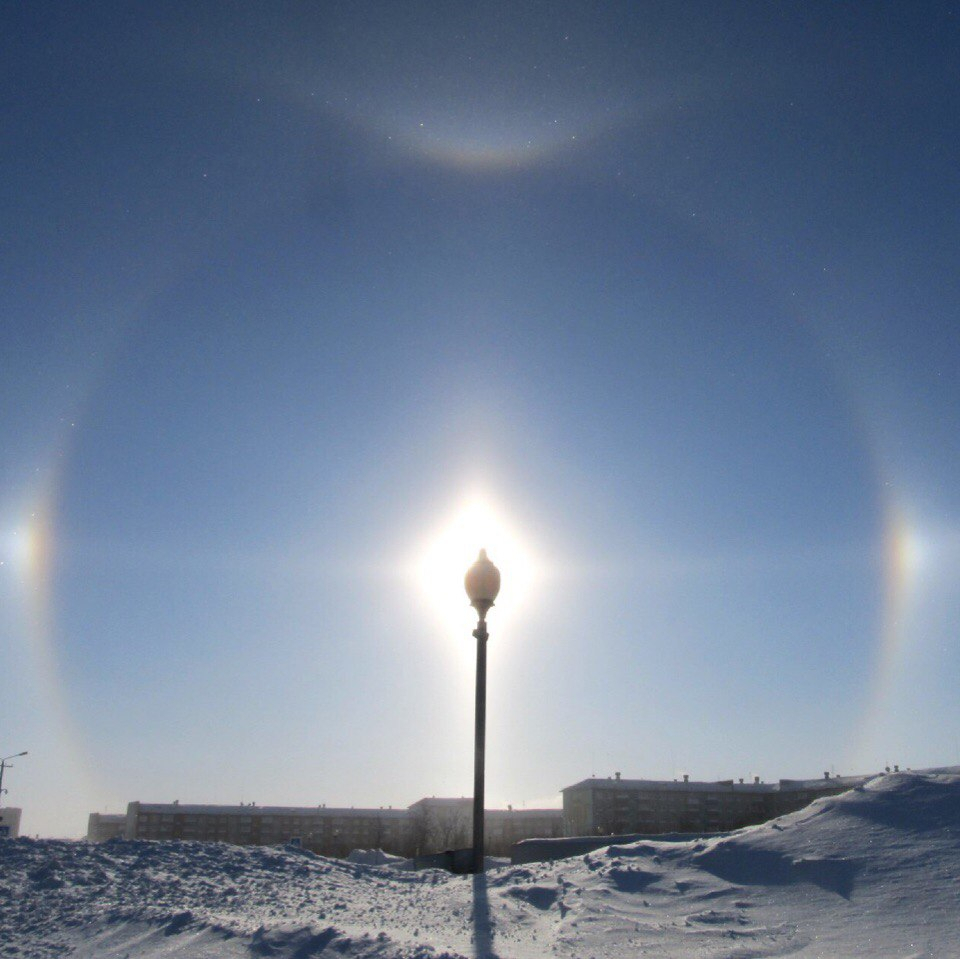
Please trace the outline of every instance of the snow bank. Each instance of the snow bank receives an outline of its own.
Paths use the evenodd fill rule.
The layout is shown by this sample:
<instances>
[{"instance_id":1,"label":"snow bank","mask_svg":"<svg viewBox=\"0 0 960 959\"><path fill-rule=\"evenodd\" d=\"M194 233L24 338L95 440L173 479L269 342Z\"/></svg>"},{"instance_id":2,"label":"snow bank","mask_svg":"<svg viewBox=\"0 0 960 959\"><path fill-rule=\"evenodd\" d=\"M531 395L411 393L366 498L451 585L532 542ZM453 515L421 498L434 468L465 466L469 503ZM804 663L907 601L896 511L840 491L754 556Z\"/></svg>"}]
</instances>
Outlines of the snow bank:
<instances>
[{"instance_id":1,"label":"snow bank","mask_svg":"<svg viewBox=\"0 0 960 959\"><path fill-rule=\"evenodd\" d=\"M326 859L295 850L177 842L78 842L15 840L0 843L0 955L28 959L68 955L84 959L228 959L265 956L298 959L321 955L389 959L628 956L719 957L937 957L960 956L960 776L957 769L937 772L892 775L764 825L712 839L686 843L647 841L599 850L569 861L498 868L481 877L455 877L436 871L410 873L383 866Z\"/></svg>"}]
</instances>

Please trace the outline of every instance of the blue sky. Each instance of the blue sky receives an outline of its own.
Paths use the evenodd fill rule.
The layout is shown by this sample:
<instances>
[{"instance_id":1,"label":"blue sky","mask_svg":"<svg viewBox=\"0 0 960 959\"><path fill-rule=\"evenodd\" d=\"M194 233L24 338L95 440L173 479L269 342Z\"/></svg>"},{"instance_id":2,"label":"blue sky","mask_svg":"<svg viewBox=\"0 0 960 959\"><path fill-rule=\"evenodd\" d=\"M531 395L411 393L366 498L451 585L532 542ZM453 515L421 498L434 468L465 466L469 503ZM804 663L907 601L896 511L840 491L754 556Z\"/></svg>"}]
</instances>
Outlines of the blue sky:
<instances>
[{"instance_id":1,"label":"blue sky","mask_svg":"<svg viewBox=\"0 0 960 959\"><path fill-rule=\"evenodd\" d=\"M960 762L956 695L960 496L958 492L958 26L948 4L397 4L91 5L28 4L5 10L0 363L0 625L7 679L0 705L0 755L30 749L5 781L30 833L79 835L91 810L122 810L129 800L403 806L425 795L465 795L472 787L472 650L470 609L437 618L438 572L425 588L420 559L436 535L478 497L527 556L491 617L488 799L534 804L589 774L660 778L787 777Z\"/></svg>"}]
</instances>

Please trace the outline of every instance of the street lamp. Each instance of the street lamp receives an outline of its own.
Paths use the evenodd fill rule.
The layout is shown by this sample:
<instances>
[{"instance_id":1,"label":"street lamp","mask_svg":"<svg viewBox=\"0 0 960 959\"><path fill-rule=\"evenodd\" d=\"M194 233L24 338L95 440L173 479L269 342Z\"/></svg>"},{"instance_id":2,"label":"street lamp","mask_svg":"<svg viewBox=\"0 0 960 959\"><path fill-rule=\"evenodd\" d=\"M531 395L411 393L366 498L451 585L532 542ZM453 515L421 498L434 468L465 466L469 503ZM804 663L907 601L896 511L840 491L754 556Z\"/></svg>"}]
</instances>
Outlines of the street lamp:
<instances>
[{"instance_id":1,"label":"street lamp","mask_svg":"<svg viewBox=\"0 0 960 959\"><path fill-rule=\"evenodd\" d=\"M3 793L8 791L3 789L2 785L3 779L3 774L8 765L13 766L7 762L13 758L18 758L27 755L28 751L23 751L23 752L6 757L0 758L0 797L2 797Z\"/></svg>"},{"instance_id":2,"label":"street lamp","mask_svg":"<svg viewBox=\"0 0 960 959\"><path fill-rule=\"evenodd\" d=\"M486 624L486 614L493 605L500 588L500 572L488 558L485 550L481 549L477 560L467 571L464 582L470 605L476 609L479 618L477 628L472 632L477 641L476 695L475 718L475 751L473 825L473 873L484 872L484 775L485 741L486 673L486 646L488 635Z\"/></svg>"}]
</instances>

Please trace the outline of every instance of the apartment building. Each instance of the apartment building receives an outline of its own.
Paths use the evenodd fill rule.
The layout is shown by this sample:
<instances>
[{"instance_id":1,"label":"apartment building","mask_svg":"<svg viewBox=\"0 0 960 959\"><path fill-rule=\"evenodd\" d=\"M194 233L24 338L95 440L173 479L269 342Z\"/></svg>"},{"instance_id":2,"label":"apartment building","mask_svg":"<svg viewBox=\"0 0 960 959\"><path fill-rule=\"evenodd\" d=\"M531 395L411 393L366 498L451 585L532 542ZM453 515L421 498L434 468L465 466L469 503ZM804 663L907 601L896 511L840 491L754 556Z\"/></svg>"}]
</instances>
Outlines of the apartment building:
<instances>
[{"instance_id":1,"label":"apartment building","mask_svg":"<svg viewBox=\"0 0 960 959\"><path fill-rule=\"evenodd\" d=\"M424 798L405 809L381 808L291 807L231 806L209 805L130 803L123 819L123 836L128 839L168 839L227 842L242 845L275 845L295 840L307 849L323 855L342 856L357 848L378 848L392 854L411 856L469 845L472 831L472 799ZM512 844L523 838L562 835L562 810L488 810L485 815L486 849L490 855L507 855ZM103 815L98 815L97 830L88 826L88 838L95 841L108 837Z\"/></svg>"},{"instance_id":2,"label":"apartment building","mask_svg":"<svg viewBox=\"0 0 960 959\"><path fill-rule=\"evenodd\" d=\"M861 784L868 776L838 777L827 774L816 780L747 781L691 782L687 776L675 781L621 779L619 773L608 779L590 778L563 789L563 809L525 809L487 810L485 814L485 848L488 855L507 856L515 843L528 839L644 834L721 832L756 824L803 807L818 797L835 794ZM244 845L276 845L294 840L317 854L342 857L354 849L375 847L406 858L470 846L472 839L472 800L468 798L424 797L406 808L277 807L250 805L214 805L129 803L126 815L91 814L87 838L98 842L117 834L129 839L218 841Z\"/></svg>"},{"instance_id":3,"label":"apartment building","mask_svg":"<svg viewBox=\"0 0 960 959\"><path fill-rule=\"evenodd\" d=\"M720 832L760 823L804 807L817 798L842 792L862 783L868 777L832 777L828 774L817 780L781 780L775 783L765 783L756 778L752 781L691 782L687 776L675 781L625 780L618 774L608 779L589 778L562 790L565 836L615 835L635 833Z\"/></svg>"},{"instance_id":4,"label":"apartment building","mask_svg":"<svg viewBox=\"0 0 960 959\"><path fill-rule=\"evenodd\" d=\"M297 840L305 848L327 855L342 856L356 848L379 848L399 854L406 854L408 812L403 809L366 809L315 807L280 807L248 805L230 806L225 805L159 804L133 802L128 805L124 834L127 839L170 839L227 842L242 845L272 845Z\"/></svg>"},{"instance_id":5,"label":"apartment building","mask_svg":"<svg viewBox=\"0 0 960 959\"><path fill-rule=\"evenodd\" d=\"M86 839L95 842L103 842L113 838L122 838L125 834L127 816L123 814L103 814L94 812L89 815Z\"/></svg>"},{"instance_id":6,"label":"apartment building","mask_svg":"<svg viewBox=\"0 0 960 959\"><path fill-rule=\"evenodd\" d=\"M409 806L411 848L415 854L469 847L472 842L473 799L425 798ZM563 835L563 814L561 809L515 809L511 806L504 810L484 810L484 843L486 854L494 856L508 856L514 844L524 839L559 837Z\"/></svg>"},{"instance_id":7,"label":"apartment building","mask_svg":"<svg viewBox=\"0 0 960 959\"><path fill-rule=\"evenodd\" d=\"M15 807L0 807L0 838L18 838L20 833L20 824L22 809Z\"/></svg>"}]
</instances>

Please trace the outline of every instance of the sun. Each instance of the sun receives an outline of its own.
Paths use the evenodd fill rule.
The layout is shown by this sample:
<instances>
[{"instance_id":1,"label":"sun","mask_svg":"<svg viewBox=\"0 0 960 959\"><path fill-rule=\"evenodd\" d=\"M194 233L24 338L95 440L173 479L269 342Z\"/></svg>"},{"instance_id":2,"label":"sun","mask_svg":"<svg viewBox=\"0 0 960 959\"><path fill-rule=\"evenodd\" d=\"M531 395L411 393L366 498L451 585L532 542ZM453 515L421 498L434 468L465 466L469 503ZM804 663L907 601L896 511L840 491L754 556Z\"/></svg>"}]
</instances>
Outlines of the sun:
<instances>
[{"instance_id":1,"label":"sun","mask_svg":"<svg viewBox=\"0 0 960 959\"><path fill-rule=\"evenodd\" d=\"M425 602L444 628L460 632L476 618L464 591L464 576L469 566L477 559L480 549L485 549L489 557L501 572L501 590L489 619L500 627L513 621L519 611L529 602L538 578L538 564L533 550L517 526L485 496L475 495L466 499L426 540L414 561L414 575Z\"/></svg>"}]
</instances>

